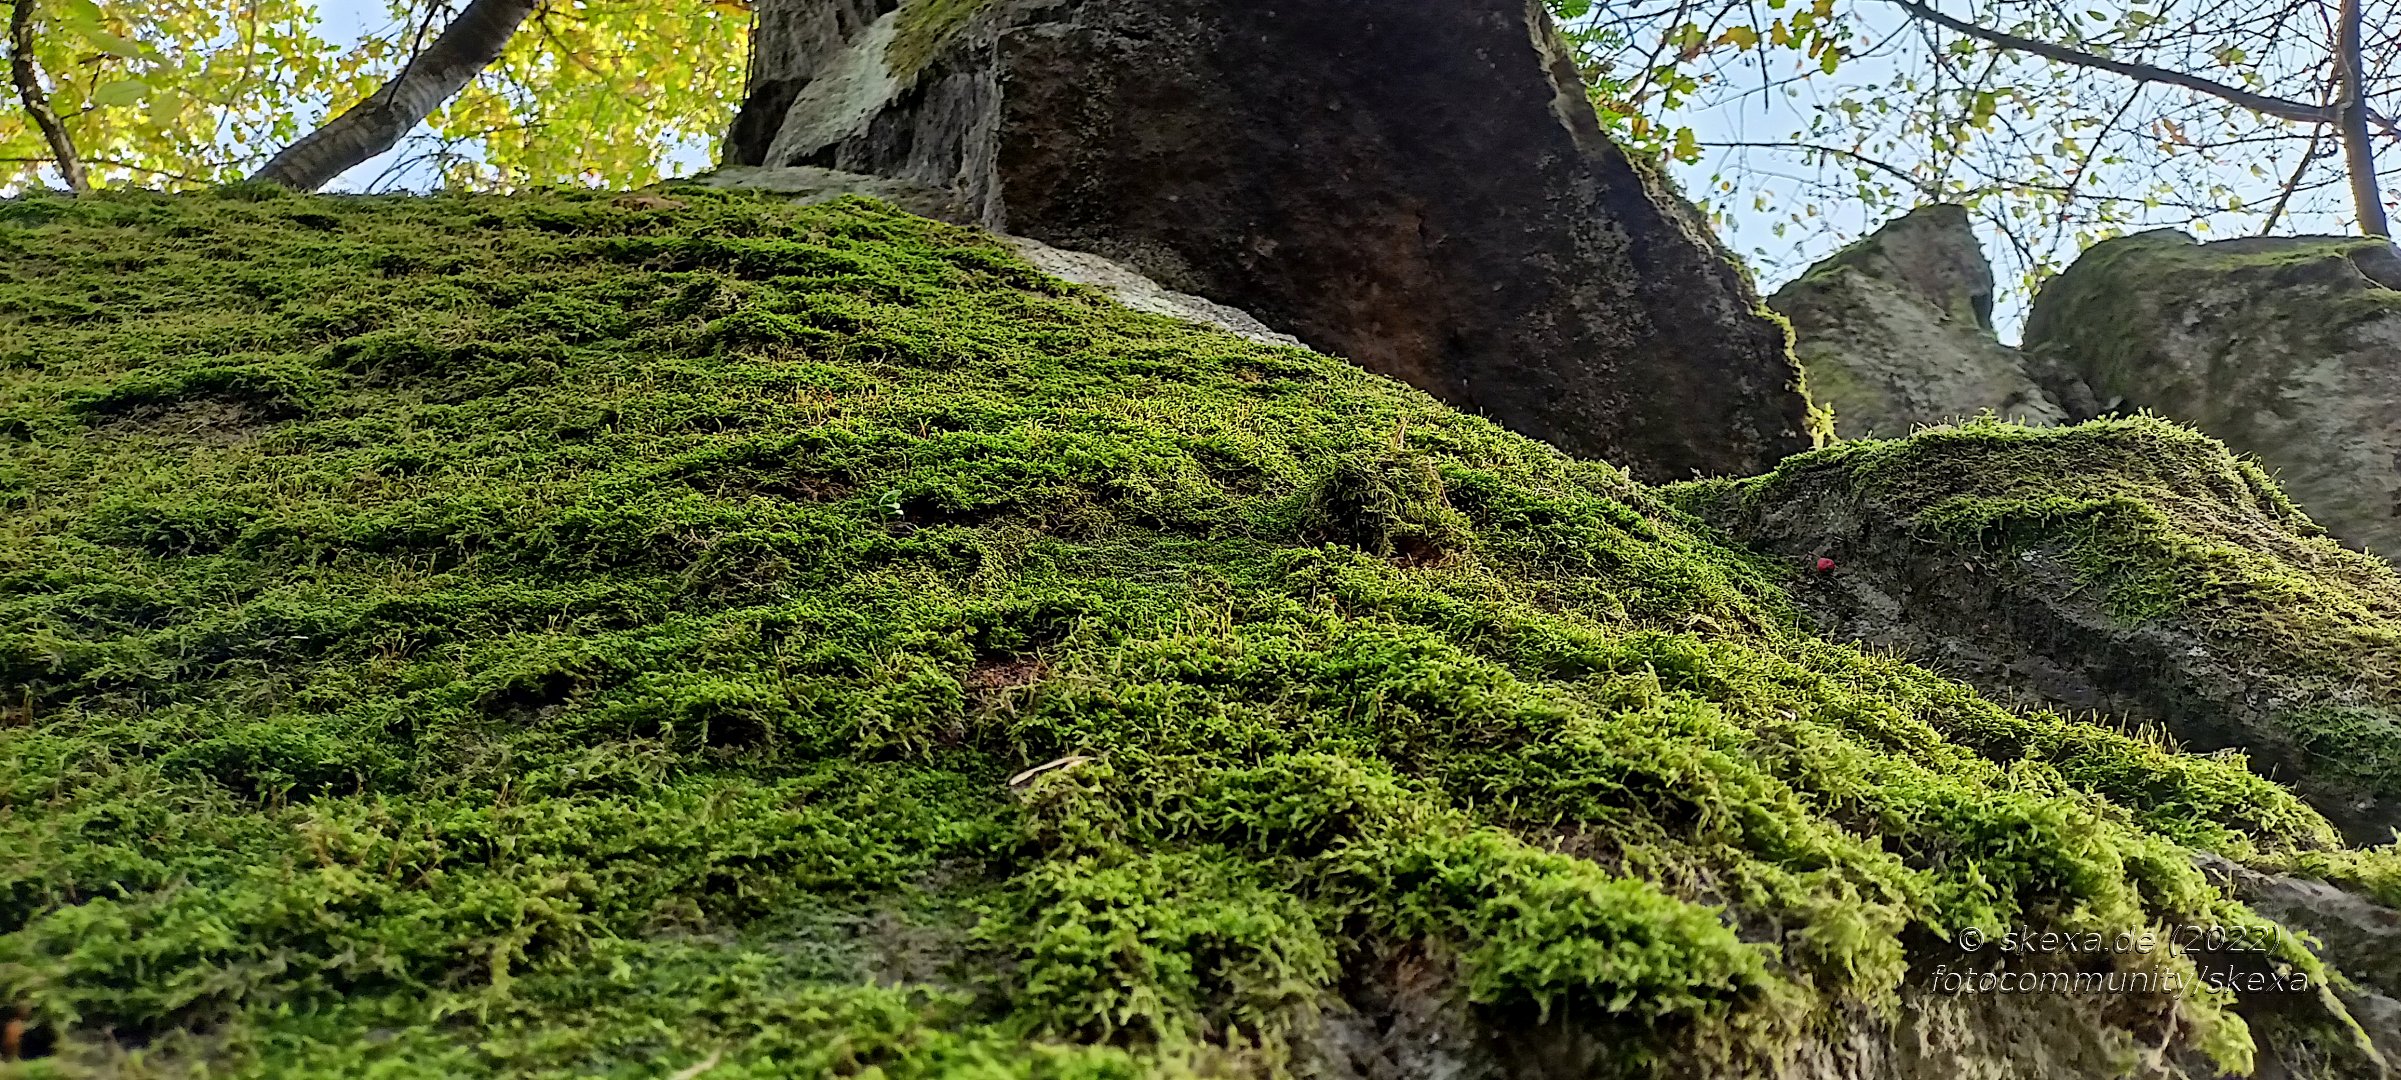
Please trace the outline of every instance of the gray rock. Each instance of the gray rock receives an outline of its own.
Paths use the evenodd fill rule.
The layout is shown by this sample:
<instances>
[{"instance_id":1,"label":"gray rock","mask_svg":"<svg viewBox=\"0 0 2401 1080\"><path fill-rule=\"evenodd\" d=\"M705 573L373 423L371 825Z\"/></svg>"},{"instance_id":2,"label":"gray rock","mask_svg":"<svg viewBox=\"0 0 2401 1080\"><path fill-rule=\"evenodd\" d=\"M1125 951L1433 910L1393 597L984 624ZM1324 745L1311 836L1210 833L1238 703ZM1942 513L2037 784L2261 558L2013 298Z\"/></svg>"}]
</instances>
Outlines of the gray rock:
<instances>
[{"instance_id":1,"label":"gray rock","mask_svg":"<svg viewBox=\"0 0 2401 1080\"><path fill-rule=\"evenodd\" d=\"M672 182L726 190L757 191L785 197L806 205L851 196L876 199L920 216L958 224L972 224L973 216L965 202L952 192L923 184L814 167L768 167L728 165L710 172Z\"/></svg>"},{"instance_id":2,"label":"gray rock","mask_svg":"<svg viewBox=\"0 0 2401 1080\"><path fill-rule=\"evenodd\" d=\"M2258 238L2199 244L2184 233L2160 230L2098 244L2040 292L2026 331L2026 348L2041 360L2037 374L2064 400L2087 412L2148 410L2194 425L2264 464L2310 516L2348 544L2401 559L2401 290L2401 254L2384 240L2334 237Z\"/></svg>"},{"instance_id":3,"label":"gray rock","mask_svg":"<svg viewBox=\"0 0 2401 1080\"><path fill-rule=\"evenodd\" d=\"M1300 5L1228 0L852 0L762 0L759 65L728 159L764 165L823 165L955 191L982 226L1109 258L1171 289L1245 310L1310 342L1581 455L1605 457L1652 479L1755 472L1810 444L1810 417L1781 330L1691 206L1602 135L1566 53L1538 5L1524 0L1330 0Z\"/></svg>"},{"instance_id":4,"label":"gray rock","mask_svg":"<svg viewBox=\"0 0 2401 1080\"><path fill-rule=\"evenodd\" d=\"M1307 347L1297 338L1273 330L1248 313L1201 297L1169 290L1126 267L1100 256L1056 248L1032 239L1004 235L999 238L1032 265L1052 276L1101 289L1122 305L1135 310L1164 315L1212 327L1267 344Z\"/></svg>"},{"instance_id":5,"label":"gray rock","mask_svg":"<svg viewBox=\"0 0 2401 1080\"><path fill-rule=\"evenodd\" d=\"M2062 421L2065 413L2028 377L2017 351L1998 342L1991 323L1993 276L1962 207L1938 204L1917 209L1817 265L1772 296L1768 304L1793 324L1796 355L1805 370L1812 399L1832 409L1836 433L1845 438L1903 436L1918 428L1992 412L2002 418L2036 425Z\"/></svg>"}]
</instances>

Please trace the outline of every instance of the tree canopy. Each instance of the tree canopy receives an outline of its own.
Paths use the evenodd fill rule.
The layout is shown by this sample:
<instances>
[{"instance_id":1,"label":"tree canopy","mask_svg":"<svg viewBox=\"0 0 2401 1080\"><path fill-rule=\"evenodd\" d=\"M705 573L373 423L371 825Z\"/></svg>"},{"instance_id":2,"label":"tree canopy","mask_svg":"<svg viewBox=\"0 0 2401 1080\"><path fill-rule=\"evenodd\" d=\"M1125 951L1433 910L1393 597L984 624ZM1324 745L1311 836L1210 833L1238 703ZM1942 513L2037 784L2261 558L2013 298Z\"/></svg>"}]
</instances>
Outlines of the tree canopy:
<instances>
[{"instance_id":1,"label":"tree canopy","mask_svg":"<svg viewBox=\"0 0 2401 1080\"><path fill-rule=\"evenodd\" d=\"M307 0L17 0L34 6L34 56L48 95L98 184L173 187L242 179L326 117L348 109L398 74L455 14L459 6L435 0L390 0L380 24L359 5L329 11ZM548 184L637 185L658 179L679 150L710 155L741 94L749 9L745 0L546 0L524 24L493 64L435 111L405 149L405 162L430 165L447 184L484 189ZM18 187L57 179L50 150L23 109L0 112L0 181ZM328 14L357 21L363 13L370 31L352 42L330 31Z\"/></svg>"},{"instance_id":2,"label":"tree canopy","mask_svg":"<svg viewBox=\"0 0 2401 1080\"><path fill-rule=\"evenodd\" d=\"M2401 40L2401 5L2383 1L2297 0L2142 0L2128 4L1993 0L1927 5L1908 0L1653 0L1619 5L1553 0L1582 60L1603 115L1622 137L1678 160L1724 223L1750 226L1813 255L1904 208L1934 200L1964 203L2003 243L2002 257L2028 285L2092 242L2140 226L2175 225L2218 234L2360 231L2363 225L2336 115L2344 96L2336 49L2347 11L2364 33L2361 101L2371 151L2395 136L2387 105ZM2364 169L2370 179L2395 167L2389 160Z\"/></svg>"}]
</instances>

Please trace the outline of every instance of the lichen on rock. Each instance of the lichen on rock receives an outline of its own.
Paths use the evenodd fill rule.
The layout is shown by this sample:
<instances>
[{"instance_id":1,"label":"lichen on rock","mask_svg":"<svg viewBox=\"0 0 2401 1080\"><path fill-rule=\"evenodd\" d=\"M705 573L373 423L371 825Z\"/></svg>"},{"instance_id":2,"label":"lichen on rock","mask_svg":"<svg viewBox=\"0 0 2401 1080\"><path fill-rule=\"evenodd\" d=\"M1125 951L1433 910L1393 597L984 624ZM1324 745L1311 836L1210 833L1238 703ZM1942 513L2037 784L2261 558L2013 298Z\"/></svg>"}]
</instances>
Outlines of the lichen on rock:
<instances>
[{"instance_id":1,"label":"lichen on rock","mask_svg":"<svg viewBox=\"0 0 2401 1080\"><path fill-rule=\"evenodd\" d=\"M1996 340L1992 322L1994 280L1962 207L1935 203L1909 213L1817 265L1770 297L1767 304L1792 322L1796 357L1804 368L1813 400L1832 409L1836 434L1844 438L1900 437L1917 429L1990 413L2002 419L2040 425L2059 422L2065 414L2026 373L2018 352Z\"/></svg>"},{"instance_id":2,"label":"lichen on rock","mask_svg":"<svg viewBox=\"0 0 2401 1080\"><path fill-rule=\"evenodd\" d=\"M2024 340L2044 379L2079 416L2150 411L2190 424L2259 459L2311 517L2351 545L2401 559L2401 351L2401 256L2388 241L2371 238L2309 237L2250 238L2201 244L2179 231L2155 231L2103 242L2043 287L2035 301Z\"/></svg>"}]
</instances>

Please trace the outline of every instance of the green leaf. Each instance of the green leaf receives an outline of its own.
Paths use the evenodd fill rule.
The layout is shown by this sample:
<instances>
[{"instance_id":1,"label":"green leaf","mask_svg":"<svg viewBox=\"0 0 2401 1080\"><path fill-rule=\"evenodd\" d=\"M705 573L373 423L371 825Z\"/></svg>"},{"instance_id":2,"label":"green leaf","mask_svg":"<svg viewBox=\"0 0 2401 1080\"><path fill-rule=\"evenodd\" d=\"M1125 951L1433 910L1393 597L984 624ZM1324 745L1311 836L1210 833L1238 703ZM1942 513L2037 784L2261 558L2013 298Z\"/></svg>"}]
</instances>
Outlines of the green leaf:
<instances>
[{"instance_id":1,"label":"green leaf","mask_svg":"<svg viewBox=\"0 0 2401 1080\"><path fill-rule=\"evenodd\" d=\"M140 59L144 54L144 49L139 43L119 36L106 30L94 28L82 30L82 36L94 47L104 52L131 59Z\"/></svg>"},{"instance_id":2,"label":"green leaf","mask_svg":"<svg viewBox=\"0 0 2401 1080\"><path fill-rule=\"evenodd\" d=\"M128 78L101 84L92 91L88 99L89 103L96 106L129 106L139 104L150 96L150 87L141 80Z\"/></svg>"}]
</instances>

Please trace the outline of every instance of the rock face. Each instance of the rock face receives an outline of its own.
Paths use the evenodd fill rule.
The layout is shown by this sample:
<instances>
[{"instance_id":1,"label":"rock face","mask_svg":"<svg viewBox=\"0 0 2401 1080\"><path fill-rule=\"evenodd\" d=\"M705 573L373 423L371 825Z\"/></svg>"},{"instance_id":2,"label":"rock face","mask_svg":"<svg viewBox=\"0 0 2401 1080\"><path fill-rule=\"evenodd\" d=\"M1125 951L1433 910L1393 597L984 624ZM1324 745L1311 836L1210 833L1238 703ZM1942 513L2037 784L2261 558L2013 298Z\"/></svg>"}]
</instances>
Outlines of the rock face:
<instances>
[{"instance_id":1,"label":"rock face","mask_svg":"<svg viewBox=\"0 0 2401 1080\"><path fill-rule=\"evenodd\" d=\"M2036 424L2058 423L2065 414L2027 375L2017 351L1998 342L1991 323L1994 281L1963 207L1939 204L1918 209L1814 267L1770 298L1769 306L1789 319L1813 400L1832 409L1836 433L1845 438L1905 436L1917 428L1975 416L1989 409L2001 418Z\"/></svg>"},{"instance_id":2,"label":"rock face","mask_svg":"<svg viewBox=\"0 0 2401 1080\"><path fill-rule=\"evenodd\" d=\"M2025 342L2059 400L2078 416L2145 409L2191 424L2260 460L2309 515L2346 543L2401 559L2401 291L2401 254L2381 240L2353 238L2257 238L2199 244L2180 232L2161 231L2113 240L2094 247L2037 296Z\"/></svg>"},{"instance_id":3,"label":"rock face","mask_svg":"<svg viewBox=\"0 0 2401 1080\"><path fill-rule=\"evenodd\" d=\"M1538 5L1521 0L1331 0L1303 5L1241 0L911 0L903 4L777 0L760 5L761 57L728 160L773 166L814 165L913 180L958 191L984 226L1116 260L1170 288L1240 308L1309 342L1580 455L1604 457L1651 479L1756 472L1809 445L1809 416L1782 333L1691 206L1602 136L1565 53Z\"/></svg>"},{"instance_id":4,"label":"rock face","mask_svg":"<svg viewBox=\"0 0 2401 1080\"><path fill-rule=\"evenodd\" d=\"M2260 473L2214 441L2158 419L2135 418L2045 430L1986 423L1931 431L1904 442L1852 444L1795 458L1762 479L1680 488L1687 506L1749 542L1813 567L1828 558L1830 572L1801 574L1794 594L1830 637L1893 650L2023 706L2120 716L2203 751L2242 751L2255 771L2286 783L2358 843L2388 843L2401 823L2401 584L2381 561L2333 544Z\"/></svg>"}]
</instances>

